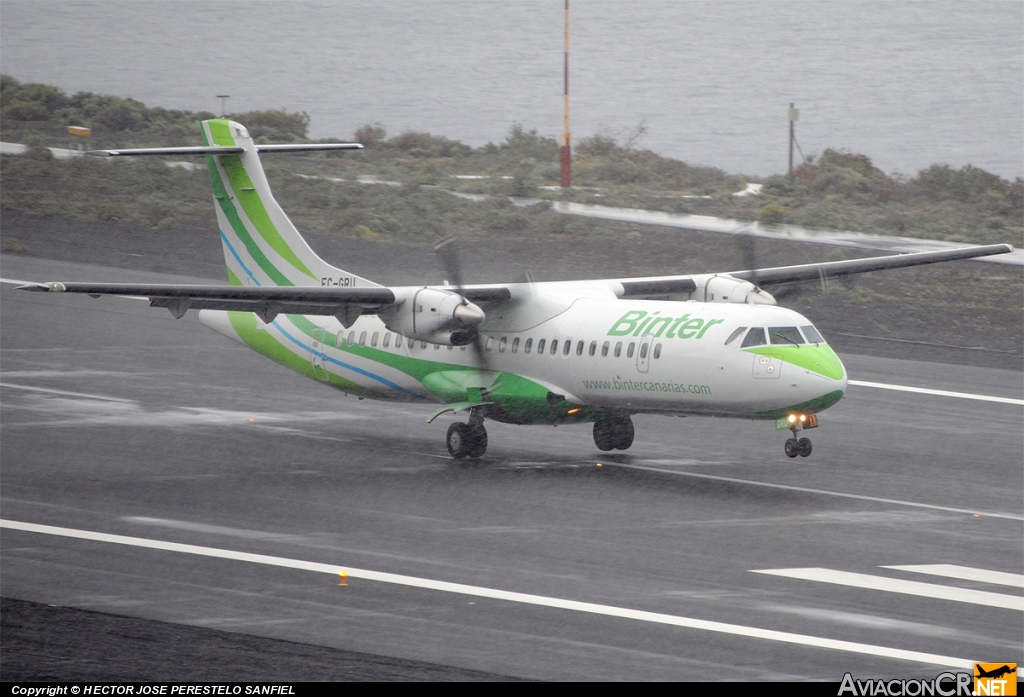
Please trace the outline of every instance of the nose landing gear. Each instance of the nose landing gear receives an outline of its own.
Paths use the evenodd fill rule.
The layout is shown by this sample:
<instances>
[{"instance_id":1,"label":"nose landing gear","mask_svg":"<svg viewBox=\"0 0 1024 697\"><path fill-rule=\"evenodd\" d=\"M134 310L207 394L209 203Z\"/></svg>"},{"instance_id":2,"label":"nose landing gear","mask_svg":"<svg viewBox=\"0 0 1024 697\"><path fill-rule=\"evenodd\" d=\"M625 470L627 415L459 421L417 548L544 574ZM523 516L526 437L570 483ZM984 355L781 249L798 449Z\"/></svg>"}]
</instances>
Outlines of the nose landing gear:
<instances>
[{"instance_id":1,"label":"nose landing gear","mask_svg":"<svg viewBox=\"0 0 1024 697\"><path fill-rule=\"evenodd\" d=\"M786 455L792 459L798 456L806 457L810 455L812 451L812 445L811 440L805 437L799 438L794 437L787 439L784 447Z\"/></svg>"},{"instance_id":2,"label":"nose landing gear","mask_svg":"<svg viewBox=\"0 0 1024 697\"><path fill-rule=\"evenodd\" d=\"M777 430L789 429L793 436L786 440L784 447L785 454L790 458L801 457L808 457L812 451L812 443L808 437L798 437L799 432L805 429L816 428L818 424L816 415L800 414L789 414L786 418L777 420Z\"/></svg>"}]
</instances>

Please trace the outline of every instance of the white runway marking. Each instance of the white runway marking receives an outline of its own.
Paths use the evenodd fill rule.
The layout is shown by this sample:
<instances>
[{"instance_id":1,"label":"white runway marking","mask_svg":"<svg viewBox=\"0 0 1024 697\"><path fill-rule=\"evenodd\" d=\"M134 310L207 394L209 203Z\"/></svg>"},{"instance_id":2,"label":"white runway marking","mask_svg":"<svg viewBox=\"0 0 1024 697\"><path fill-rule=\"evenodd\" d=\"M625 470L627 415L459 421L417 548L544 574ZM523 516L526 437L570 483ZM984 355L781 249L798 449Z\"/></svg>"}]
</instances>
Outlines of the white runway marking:
<instances>
[{"instance_id":1,"label":"white runway marking","mask_svg":"<svg viewBox=\"0 0 1024 697\"><path fill-rule=\"evenodd\" d=\"M782 569L751 570L752 572L779 576L910 595L940 599L986 606L1024 611L1024 598L1004 594L945 586L821 568L794 568Z\"/></svg>"},{"instance_id":2,"label":"white runway marking","mask_svg":"<svg viewBox=\"0 0 1024 697\"><path fill-rule=\"evenodd\" d=\"M713 480L755 486L852 499L949 512L1014 520L1024 520L1024 515L964 509L924 503L819 489L730 477L640 465L610 462L604 462L603 466L617 467L662 473L679 476Z\"/></svg>"},{"instance_id":3,"label":"white runway marking","mask_svg":"<svg viewBox=\"0 0 1024 697\"><path fill-rule=\"evenodd\" d=\"M1018 399L976 394L933 389L854 380L848 380L848 385L868 387L948 397L1018 405L1024 406L1024 399Z\"/></svg>"},{"instance_id":4,"label":"white runway marking","mask_svg":"<svg viewBox=\"0 0 1024 697\"><path fill-rule=\"evenodd\" d=\"M0 382L0 387L11 389L15 389L67 396L79 397L110 402L127 403L134 403L135 400L126 399L88 393L83 393L54 389Z\"/></svg>"},{"instance_id":5,"label":"white runway marking","mask_svg":"<svg viewBox=\"0 0 1024 697\"><path fill-rule=\"evenodd\" d=\"M210 557L337 575L343 570L347 571L349 578L380 582L538 606L554 608L766 640L927 664L969 669L975 664L970 660L954 657L764 629L571 600L547 597L334 565L207 547L7 520L0 520L0 528Z\"/></svg>"},{"instance_id":6,"label":"white runway marking","mask_svg":"<svg viewBox=\"0 0 1024 697\"><path fill-rule=\"evenodd\" d=\"M1024 588L1024 575L1011 573L993 571L948 564L934 564L930 565L918 565L884 566L882 568L906 571L981 582L986 583Z\"/></svg>"}]
</instances>

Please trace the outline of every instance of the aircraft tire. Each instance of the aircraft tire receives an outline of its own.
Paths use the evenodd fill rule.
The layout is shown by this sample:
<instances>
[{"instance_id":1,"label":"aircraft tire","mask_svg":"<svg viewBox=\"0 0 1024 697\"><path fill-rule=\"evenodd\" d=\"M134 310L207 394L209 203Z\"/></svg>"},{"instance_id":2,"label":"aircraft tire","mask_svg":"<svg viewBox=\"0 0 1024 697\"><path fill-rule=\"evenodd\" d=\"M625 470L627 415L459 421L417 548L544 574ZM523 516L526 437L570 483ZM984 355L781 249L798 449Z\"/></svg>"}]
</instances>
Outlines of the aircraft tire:
<instances>
[{"instance_id":1,"label":"aircraft tire","mask_svg":"<svg viewBox=\"0 0 1024 697\"><path fill-rule=\"evenodd\" d=\"M790 438L786 440L784 447L786 455L791 458L797 457L800 453L799 441L795 438Z\"/></svg>"},{"instance_id":2,"label":"aircraft tire","mask_svg":"<svg viewBox=\"0 0 1024 697\"><path fill-rule=\"evenodd\" d=\"M460 422L457 422L450 425L446 435L446 446L451 456L456 459L461 459L471 455L471 444L473 440L468 425Z\"/></svg>"},{"instance_id":3,"label":"aircraft tire","mask_svg":"<svg viewBox=\"0 0 1024 697\"><path fill-rule=\"evenodd\" d=\"M627 450L633 443L635 432L634 426L629 416L613 419L614 448L620 450Z\"/></svg>"},{"instance_id":4,"label":"aircraft tire","mask_svg":"<svg viewBox=\"0 0 1024 697\"><path fill-rule=\"evenodd\" d=\"M804 437L799 439L798 443L799 453L800 457L807 457L811 454L812 450L812 444L809 438Z\"/></svg>"},{"instance_id":5,"label":"aircraft tire","mask_svg":"<svg viewBox=\"0 0 1024 697\"><path fill-rule=\"evenodd\" d=\"M599 450L606 452L615 449L616 433L613 420L606 418L601 418L594 421L593 437L595 444Z\"/></svg>"},{"instance_id":6,"label":"aircraft tire","mask_svg":"<svg viewBox=\"0 0 1024 697\"><path fill-rule=\"evenodd\" d=\"M481 425L476 427L467 427L469 441L468 450L468 456L472 458L480 458L486 451L488 443L488 439L486 429Z\"/></svg>"}]
</instances>

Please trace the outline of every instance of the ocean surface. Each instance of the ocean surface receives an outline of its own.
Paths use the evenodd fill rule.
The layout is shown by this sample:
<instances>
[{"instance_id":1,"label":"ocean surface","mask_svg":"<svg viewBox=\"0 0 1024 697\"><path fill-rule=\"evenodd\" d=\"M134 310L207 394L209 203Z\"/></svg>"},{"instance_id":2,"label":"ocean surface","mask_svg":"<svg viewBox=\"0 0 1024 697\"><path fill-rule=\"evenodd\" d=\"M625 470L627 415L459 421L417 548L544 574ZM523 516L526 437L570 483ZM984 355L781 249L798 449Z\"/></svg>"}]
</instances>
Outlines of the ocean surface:
<instances>
[{"instance_id":1,"label":"ocean surface","mask_svg":"<svg viewBox=\"0 0 1024 697\"><path fill-rule=\"evenodd\" d=\"M867 154L882 170L910 175L933 163L972 164L1008 178L1024 176L1024 3L1018 1L769 0L765 1L571 0L570 53L571 128L574 140L600 133L623 140L641 131L638 145L685 161L760 176L786 171L788 134L787 107L793 101L801 112L795 131L803 152L811 156L831 147ZM556 138L562 130L563 0L376 0L243 2L239 0L4 0L0 9L0 69L20 80L56 84L70 93L84 90L133 97L151 106L220 112L219 94L228 94L227 111L285 108L310 114L312 136L348 138L361 124L380 123L393 135L408 130L427 131L476 145L503 140L514 122Z\"/></svg>"}]
</instances>

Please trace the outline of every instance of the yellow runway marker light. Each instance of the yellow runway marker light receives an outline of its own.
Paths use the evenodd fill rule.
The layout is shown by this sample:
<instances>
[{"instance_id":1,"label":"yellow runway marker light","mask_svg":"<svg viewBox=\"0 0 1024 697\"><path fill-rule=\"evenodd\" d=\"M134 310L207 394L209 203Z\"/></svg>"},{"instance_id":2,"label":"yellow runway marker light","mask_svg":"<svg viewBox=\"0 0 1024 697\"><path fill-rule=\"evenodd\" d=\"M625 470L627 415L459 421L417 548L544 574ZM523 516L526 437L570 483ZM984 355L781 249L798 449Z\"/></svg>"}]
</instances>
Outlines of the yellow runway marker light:
<instances>
[{"instance_id":1,"label":"yellow runway marker light","mask_svg":"<svg viewBox=\"0 0 1024 697\"><path fill-rule=\"evenodd\" d=\"M339 583L338 585L343 587L347 586L347 582L348 574L346 570L341 570L339 573Z\"/></svg>"}]
</instances>

